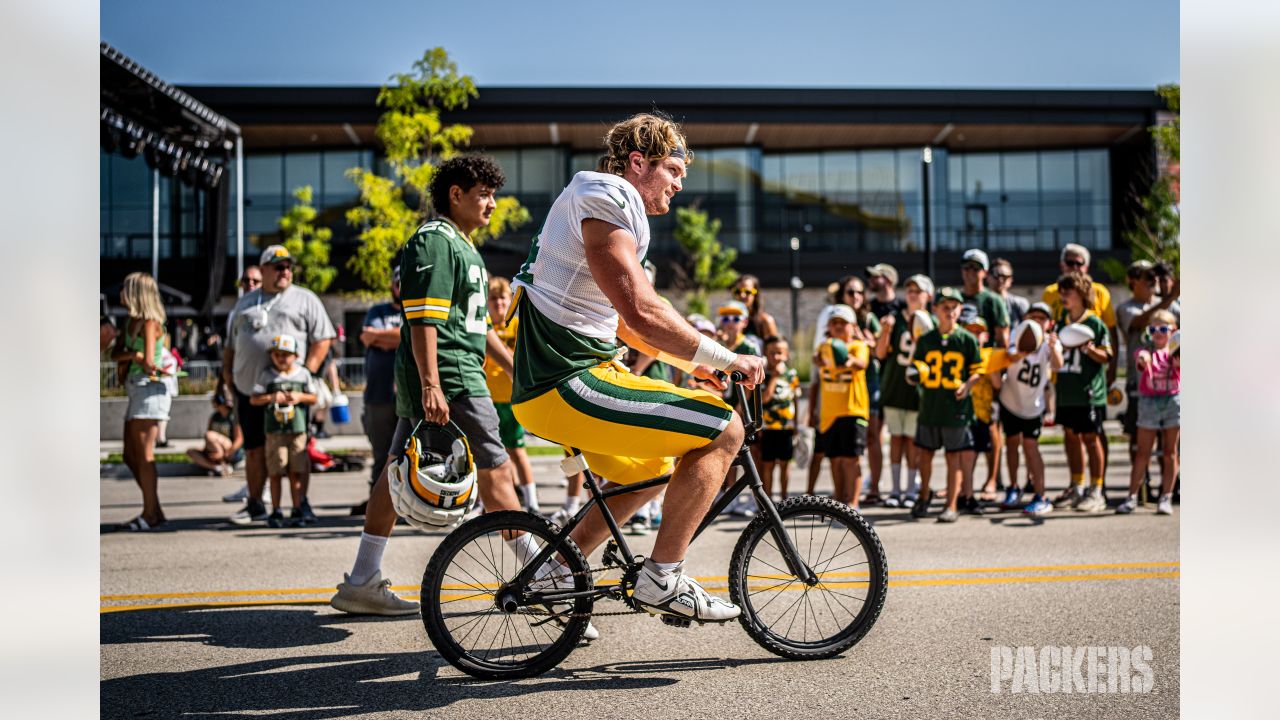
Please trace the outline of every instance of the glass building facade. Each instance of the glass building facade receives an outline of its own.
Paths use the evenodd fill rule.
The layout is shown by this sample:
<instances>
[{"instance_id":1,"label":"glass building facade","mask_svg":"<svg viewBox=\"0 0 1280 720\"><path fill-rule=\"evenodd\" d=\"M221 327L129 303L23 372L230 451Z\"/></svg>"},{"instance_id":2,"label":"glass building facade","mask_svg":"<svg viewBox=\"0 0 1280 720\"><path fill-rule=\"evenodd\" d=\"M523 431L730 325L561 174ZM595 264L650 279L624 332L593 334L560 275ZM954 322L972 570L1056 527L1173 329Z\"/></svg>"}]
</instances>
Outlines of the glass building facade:
<instances>
[{"instance_id":1,"label":"glass building facade","mask_svg":"<svg viewBox=\"0 0 1280 720\"><path fill-rule=\"evenodd\" d=\"M755 147L695 148L695 161L673 206L697 206L722 222L721 242L744 253L785 253L791 236L801 236L806 250L868 254L921 251L924 246L923 164L921 148L766 153ZM1080 149L958 153L935 148L929 167L934 241L938 251L982 247L995 251L1054 251L1072 241L1103 251L1113 248L1110 158L1106 149ZM346 223L345 212L359 201L356 189L344 173L352 167L370 168L380 161L370 149L248 153L245 162L245 227L247 263L278 237L277 220L293 202L293 189L311 185L319 224L332 229L334 260L342 262L353 253L359 230ZM104 153L101 157L101 255L105 258L150 258L152 172L141 157L130 159ZM594 169L599 153L572 152L556 146L490 150L509 177L503 193L516 196L532 215L532 222L495 242L493 249L522 255L559 192L576 171ZM204 195L163 176L160 180L160 258L200 258ZM678 254L673 237L676 214L652 217L653 250L660 254ZM227 255L236 254L234 208L228 220ZM234 186L234 167L225 179Z\"/></svg>"}]
</instances>

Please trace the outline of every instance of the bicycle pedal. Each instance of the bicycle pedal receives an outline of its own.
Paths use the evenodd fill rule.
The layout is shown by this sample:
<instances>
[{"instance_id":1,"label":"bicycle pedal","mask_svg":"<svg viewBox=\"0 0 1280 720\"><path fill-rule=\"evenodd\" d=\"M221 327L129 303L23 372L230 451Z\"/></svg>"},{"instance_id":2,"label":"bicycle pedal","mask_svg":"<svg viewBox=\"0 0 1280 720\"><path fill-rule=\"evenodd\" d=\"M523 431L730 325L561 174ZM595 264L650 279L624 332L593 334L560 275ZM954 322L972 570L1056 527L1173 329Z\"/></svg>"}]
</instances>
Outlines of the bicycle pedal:
<instances>
[{"instance_id":1,"label":"bicycle pedal","mask_svg":"<svg viewBox=\"0 0 1280 720\"><path fill-rule=\"evenodd\" d=\"M668 615L658 615L663 623L669 626L681 628L687 628L691 627L692 623L691 619L679 618Z\"/></svg>"}]
</instances>

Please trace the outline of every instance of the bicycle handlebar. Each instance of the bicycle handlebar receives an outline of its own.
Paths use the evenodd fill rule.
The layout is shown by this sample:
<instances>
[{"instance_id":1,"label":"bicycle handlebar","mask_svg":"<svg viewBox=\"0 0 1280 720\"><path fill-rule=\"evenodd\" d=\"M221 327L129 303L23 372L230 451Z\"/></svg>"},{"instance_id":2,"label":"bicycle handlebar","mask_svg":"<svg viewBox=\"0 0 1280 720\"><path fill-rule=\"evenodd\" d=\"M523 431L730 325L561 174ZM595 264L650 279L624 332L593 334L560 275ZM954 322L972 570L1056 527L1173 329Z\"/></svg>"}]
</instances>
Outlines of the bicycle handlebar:
<instances>
[{"instance_id":1,"label":"bicycle handlebar","mask_svg":"<svg viewBox=\"0 0 1280 720\"><path fill-rule=\"evenodd\" d=\"M741 384L746 378L745 374L738 371L733 371L728 378L733 385L736 400L743 413L743 424L748 436L759 431L763 425L762 416L762 384L756 385L752 390L752 396L749 403L746 397L746 391Z\"/></svg>"}]
</instances>

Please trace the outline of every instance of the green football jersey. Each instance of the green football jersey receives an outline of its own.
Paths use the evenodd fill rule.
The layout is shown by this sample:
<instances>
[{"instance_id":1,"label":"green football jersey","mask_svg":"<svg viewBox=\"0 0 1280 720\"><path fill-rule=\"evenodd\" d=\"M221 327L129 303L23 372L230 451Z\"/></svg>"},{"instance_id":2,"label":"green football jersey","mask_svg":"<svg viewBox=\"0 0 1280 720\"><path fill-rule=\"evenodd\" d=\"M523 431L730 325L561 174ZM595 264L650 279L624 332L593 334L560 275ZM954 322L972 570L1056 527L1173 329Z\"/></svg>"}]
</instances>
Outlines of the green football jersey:
<instances>
[{"instance_id":1,"label":"green football jersey","mask_svg":"<svg viewBox=\"0 0 1280 720\"><path fill-rule=\"evenodd\" d=\"M1055 389L1057 406L1063 407L1106 406L1106 364L1096 362L1087 355L1082 348L1063 349L1064 366L1057 371ZM1090 310L1079 322L1094 331L1096 347L1110 348L1109 334L1103 321ZM1064 319L1057 324L1055 331L1059 331L1069 323Z\"/></svg>"},{"instance_id":2,"label":"green football jersey","mask_svg":"<svg viewBox=\"0 0 1280 720\"><path fill-rule=\"evenodd\" d=\"M398 416L413 419L423 418L421 382L410 339L412 326L433 325L438 333L436 360L441 388L447 400L462 396L489 396L484 368L486 336L490 326L487 307L487 275L483 260L474 245L452 222L442 218L424 224L403 248L401 255L401 297L402 313L401 342L396 353L396 392Z\"/></svg>"},{"instance_id":3,"label":"green football jersey","mask_svg":"<svg viewBox=\"0 0 1280 720\"><path fill-rule=\"evenodd\" d=\"M999 328L1006 328L1011 326L1007 305L1002 297L988 289L983 289L974 295L963 294L965 309L962 313L962 318L971 313L975 314L986 322L988 331L987 347L994 347L995 341L995 331Z\"/></svg>"},{"instance_id":4,"label":"green football jersey","mask_svg":"<svg viewBox=\"0 0 1280 720\"><path fill-rule=\"evenodd\" d=\"M512 405L532 399L557 386L565 380L601 363L616 359L621 348L614 343L601 340L577 333L550 320L528 298L518 297L519 322L514 360L515 376L513 380Z\"/></svg>"},{"instance_id":5,"label":"green football jersey","mask_svg":"<svg viewBox=\"0 0 1280 720\"><path fill-rule=\"evenodd\" d=\"M918 423L925 425L952 427L968 426L973 420L973 409L971 397L966 395L964 399L956 399L955 392L972 374L982 368L981 351L976 337L958 325L950 334L944 335L936 328L921 336L916 342L915 359L924 363L927 368L921 379Z\"/></svg>"},{"instance_id":6,"label":"green football jersey","mask_svg":"<svg viewBox=\"0 0 1280 720\"><path fill-rule=\"evenodd\" d=\"M799 383L797 370L787 367L786 370L779 378L770 397L764 398L762 404L762 418L764 429L775 430L787 430L795 427L795 408L796 400L799 395ZM770 380L766 380L764 389L768 388Z\"/></svg>"},{"instance_id":7,"label":"green football jersey","mask_svg":"<svg viewBox=\"0 0 1280 720\"><path fill-rule=\"evenodd\" d=\"M881 362L881 374L880 397L882 406L914 411L919 409L919 390L905 381L905 369L911 365L915 344L911 331L911 318L902 310L894 314L895 323L890 331L888 356Z\"/></svg>"}]
</instances>

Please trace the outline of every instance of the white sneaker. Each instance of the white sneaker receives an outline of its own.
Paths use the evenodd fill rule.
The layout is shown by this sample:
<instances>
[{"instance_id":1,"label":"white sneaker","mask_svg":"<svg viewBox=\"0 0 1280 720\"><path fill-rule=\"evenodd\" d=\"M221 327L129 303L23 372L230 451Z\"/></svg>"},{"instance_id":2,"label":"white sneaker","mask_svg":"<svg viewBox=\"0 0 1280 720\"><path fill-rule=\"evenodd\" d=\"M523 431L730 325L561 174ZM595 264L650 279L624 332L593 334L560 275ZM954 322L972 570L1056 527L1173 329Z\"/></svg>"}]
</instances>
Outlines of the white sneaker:
<instances>
[{"instance_id":1,"label":"white sneaker","mask_svg":"<svg viewBox=\"0 0 1280 720\"><path fill-rule=\"evenodd\" d=\"M574 515L576 515L576 510L571 512L566 507L561 507L553 513L549 520L550 522L558 527L563 528Z\"/></svg>"},{"instance_id":2,"label":"white sneaker","mask_svg":"<svg viewBox=\"0 0 1280 720\"><path fill-rule=\"evenodd\" d=\"M1156 514L1161 515L1173 515L1172 502L1172 495L1164 495L1159 498L1157 506Z\"/></svg>"},{"instance_id":3,"label":"white sneaker","mask_svg":"<svg viewBox=\"0 0 1280 720\"><path fill-rule=\"evenodd\" d=\"M1137 497L1132 495L1131 495L1119 506L1115 509L1117 514L1129 514L1135 511L1137 507Z\"/></svg>"},{"instance_id":4,"label":"white sneaker","mask_svg":"<svg viewBox=\"0 0 1280 720\"><path fill-rule=\"evenodd\" d=\"M569 578L552 577L552 574L560 575L568 572L567 568L557 563L558 568L545 574L541 579L537 579L530 583L530 590L545 591L551 589L571 589L571 582ZM583 636L584 640L592 641L599 638L600 633L589 620ZM554 605L546 605L547 610L554 613L567 613L571 611L571 605L567 603L558 603ZM566 620L555 616L554 620L557 624L564 625ZM549 562L542 567L546 567L551 563Z\"/></svg>"},{"instance_id":5,"label":"white sneaker","mask_svg":"<svg viewBox=\"0 0 1280 720\"><path fill-rule=\"evenodd\" d=\"M918 499L917 495L908 495L903 498L901 505L904 508L910 509L914 507Z\"/></svg>"},{"instance_id":6,"label":"white sneaker","mask_svg":"<svg viewBox=\"0 0 1280 720\"><path fill-rule=\"evenodd\" d=\"M901 506L901 500L899 495L894 494L890 496L883 501L883 506L887 508L897 508Z\"/></svg>"},{"instance_id":7,"label":"white sneaker","mask_svg":"<svg viewBox=\"0 0 1280 720\"><path fill-rule=\"evenodd\" d=\"M238 490L222 497L222 501L228 503L237 503L246 501L248 497L248 486L246 483Z\"/></svg>"},{"instance_id":8,"label":"white sneaker","mask_svg":"<svg viewBox=\"0 0 1280 720\"><path fill-rule=\"evenodd\" d=\"M1080 512L1092 513L1095 514L1107 511L1107 504L1105 499L1101 492L1095 491L1091 491L1074 509Z\"/></svg>"},{"instance_id":9,"label":"white sneaker","mask_svg":"<svg viewBox=\"0 0 1280 720\"><path fill-rule=\"evenodd\" d=\"M736 605L711 595L694 580L683 573L683 562L671 574L660 575L647 560L639 574L633 597L643 609L654 615L665 615L702 622L724 622L737 618L741 611Z\"/></svg>"},{"instance_id":10,"label":"white sneaker","mask_svg":"<svg viewBox=\"0 0 1280 720\"><path fill-rule=\"evenodd\" d=\"M406 615L418 613L420 603L401 599L390 590L391 580L382 578L381 571L377 571L364 585L352 585L349 575L344 574L344 581L337 586L337 593L330 599L330 604L333 608L347 613L392 616Z\"/></svg>"}]
</instances>

